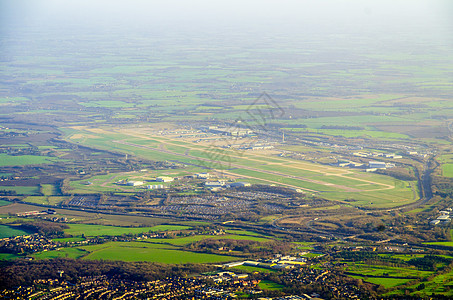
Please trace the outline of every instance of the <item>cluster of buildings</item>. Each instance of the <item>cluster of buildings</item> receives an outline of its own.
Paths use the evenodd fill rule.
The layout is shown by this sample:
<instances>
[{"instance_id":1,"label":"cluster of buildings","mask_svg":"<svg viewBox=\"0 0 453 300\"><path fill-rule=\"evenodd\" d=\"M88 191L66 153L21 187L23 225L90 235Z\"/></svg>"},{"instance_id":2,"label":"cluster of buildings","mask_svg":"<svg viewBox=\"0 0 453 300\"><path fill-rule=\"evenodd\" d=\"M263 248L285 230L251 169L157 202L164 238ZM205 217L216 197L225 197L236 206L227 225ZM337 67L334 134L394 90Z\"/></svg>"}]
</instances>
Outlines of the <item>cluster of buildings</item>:
<instances>
[{"instance_id":1,"label":"cluster of buildings","mask_svg":"<svg viewBox=\"0 0 453 300\"><path fill-rule=\"evenodd\" d=\"M52 209L46 209L48 210L40 211L31 211L16 213L16 216L21 217L34 216L45 215L52 214L56 214L56 211Z\"/></svg>"},{"instance_id":2,"label":"cluster of buildings","mask_svg":"<svg viewBox=\"0 0 453 300\"><path fill-rule=\"evenodd\" d=\"M241 137L253 135L255 133L251 130L252 129L233 126L228 128L215 126L209 126L205 128L205 130L211 133L221 135L228 136Z\"/></svg>"},{"instance_id":3,"label":"cluster of buildings","mask_svg":"<svg viewBox=\"0 0 453 300\"><path fill-rule=\"evenodd\" d=\"M146 183L144 181L124 180L120 180L116 182L116 184L121 185L137 187L138 186L142 186ZM159 176L152 180L151 181L156 182L167 183L175 181L173 177L163 176ZM150 189L155 189L166 188L162 185L148 185L147 188Z\"/></svg>"},{"instance_id":4,"label":"cluster of buildings","mask_svg":"<svg viewBox=\"0 0 453 300\"><path fill-rule=\"evenodd\" d=\"M381 157L393 159L401 159L402 157L403 156L393 153L388 153L374 152L368 153L370 152L354 152L353 155L357 157L367 158L370 157Z\"/></svg>"},{"instance_id":5,"label":"cluster of buildings","mask_svg":"<svg viewBox=\"0 0 453 300\"><path fill-rule=\"evenodd\" d=\"M439 225L446 225L450 223L451 221L451 214L453 210L452 208L448 208L439 212L440 215L434 220L430 221L430 224L434 226Z\"/></svg>"},{"instance_id":6,"label":"cluster of buildings","mask_svg":"<svg viewBox=\"0 0 453 300\"><path fill-rule=\"evenodd\" d=\"M365 169L366 172L371 172L375 171L379 169L383 169L392 168L396 166L394 163L383 162L377 161L369 161L368 164L364 163L357 162L351 161L341 161L333 165L340 167L344 167L357 168Z\"/></svg>"},{"instance_id":7,"label":"cluster of buildings","mask_svg":"<svg viewBox=\"0 0 453 300\"><path fill-rule=\"evenodd\" d=\"M34 234L32 235L26 235L0 239L0 252L4 253L27 254L35 253L45 251L56 250L61 246L60 243L51 240L42 235Z\"/></svg>"},{"instance_id":8,"label":"cluster of buildings","mask_svg":"<svg viewBox=\"0 0 453 300\"><path fill-rule=\"evenodd\" d=\"M220 188L227 188L246 187L250 187L251 185L250 183L246 182L239 182L229 183L225 181L221 180L216 180L218 181L208 181L204 183L205 188L209 188L214 191L219 189Z\"/></svg>"},{"instance_id":9,"label":"cluster of buildings","mask_svg":"<svg viewBox=\"0 0 453 300\"><path fill-rule=\"evenodd\" d=\"M243 261L228 263L223 265L223 267L230 268L244 265L245 266L250 266L262 268L282 270L283 269L291 269L295 267L305 265L307 261L304 257L284 256L276 254L274 258L262 261Z\"/></svg>"}]
</instances>

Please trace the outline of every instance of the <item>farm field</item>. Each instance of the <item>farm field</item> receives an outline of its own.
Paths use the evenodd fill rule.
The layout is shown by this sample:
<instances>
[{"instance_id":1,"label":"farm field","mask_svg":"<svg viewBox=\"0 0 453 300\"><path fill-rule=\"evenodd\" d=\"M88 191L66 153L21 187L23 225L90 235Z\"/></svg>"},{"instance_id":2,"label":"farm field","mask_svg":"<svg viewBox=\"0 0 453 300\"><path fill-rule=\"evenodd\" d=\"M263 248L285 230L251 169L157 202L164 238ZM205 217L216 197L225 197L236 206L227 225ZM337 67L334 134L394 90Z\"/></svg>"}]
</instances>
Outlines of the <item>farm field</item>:
<instances>
[{"instance_id":1,"label":"farm field","mask_svg":"<svg viewBox=\"0 0 453 300\"><path fill-rule=\"evenodd\" d=\"M217 148L209 148L205 146L161 136L147 135L140 133L135 129L130 129L117 131L105 129L92 129L85 127L71 128L78 133L67 136L73 142L104 149L113 149L121 152L130 153L148 159L166 159L208 167L245 180L257 180L271 184L278 184L289 187L302 189L312 193L322 193L324 198L340 201L347 199L355 199L358 205L377 207L392 207L410 203L416 200L410 183L377 174L361 174L357 171L338 168L293 160L281 157L269 157L255 153L251 154L243 153L239 156L236 151ZM144 141L160 142L161 148L147 147ZM142 143L129 142L129 139L135 139L142 138Z\"/></svg>"},{"instance_id":2,"label":"farm field","mask_svg":"<svg viewBox=\"0 0 453 300\"><path fill-rule=\"evenodd\" d=\"M53 163L57 162L58 160L57 158L29 155L13 156L2 153L0 155L0 167L9 166L36 165L42 164Z\"/></svg>"},{"instance_id":3,"label":"farm field","mask_svg":"<svg viewBox=\"0 0 453 300\"><path fill-rule=\"evenodd\" d=\"M428 281L424 281L408 288L413 288L416 291L411 293L411 295L418 296L430 295L435 294L441 294L447 297L451 298L453 295L452 286L453 288L453 272L448 272L448 273L435 276ZM400 290L398 290L388 293L388 295L404 295L404 291ZM369 278L366 280L372 282L373 278Z\"/></svg>"},{"instance_id":4,"label":"farm field","mask_svg":"<svg viewBox=\"0 0 453 300\"><path fill-rule=\"evenodd\" d=\"M271 241L271 239L253 232L234 230L234 235L233 233L220 236L204 235L198 235L185 237L171 238L154 238L141 241L121 242L108 242L101 244L85 246L80 246L64 248L36 253L31 256L37 259L70 258L74 259L134 261L145 261L169 264L194 263L220 263L242 259L231 254L230 256L223 255L192 252L183 249L183 247L191 243L208 239L225 239L246 240L262 242ZM90 237L103 236L115 236L131 234L139 234L144 232L153 231L183 230L190 228L189 226L173 225L159 225L152 227L147 227L129 228L109 226L80 224L69 224L70 228L65 230L65 234L74 236L54 239L55 242L80 242ZM4 259L14 259L16 256L6 256L3 254ZM8 227L5 225L1 225L4 232L3 227Z\"/></svg>"},{"instance_id":5,"label":"farm field","mask_svg":"<svg viewBox=\"0 0 453 300\"><path fill-rule=\"evenodd\" d=\"M369 265L361 263L356 263L352 264L349 264L346 269L349 272L357 273L365 276L369 275L370 276L374 276L386 278L399 277L426 278L434 273L431 271L423 271L412 268L394 267L378 265Z\"/></svg>"},{"instance_id":6,"label":"farm field","mask_svg":"<svg viewBox=\"0 0 453 300\"><path fill-rule=\"evenodd\" d=\"M215 263L233 261L239 259L236 257L190 252L180 250L178 247L166 244L135 242L124 243L120 242L110 242L106 244L82 247L80 248L91 253L84 257L84 259L95 260L103 259L127 261L146 261L170 264L195 263Z\"/></svg>"},{"instance_id":7,"label":"farm field","mask_svg":"<svg viewBox=\"0 0 453 300\"><path fill-rule=\"evenodd\" d=\"M64 258L77 259L87 255L87 252L81 249L77 248L61 248L63 249L48 251L42 252L35 254L31 255L36 259L45 259Z\"/></svg>"},{"instance_id":8,"label":"farm field","mask_svg":"<svg viewBox=\"0 0 453 300\"><path fill-rule=\"evenodd\" d=\"M448 164L443 164L442 167L442 175L446 177L453 177L453 164L451 163L446 163Z\"/></svg>"},{"instance_id":9,"label":"farm field","mask_svg":"<svg viewBox=\"0 0 453 300\"><path fill-rule=\"evenodd\" d=\"M35 204L40 204L47 205L56 206L65 200L69 199L69 197L67 196L28 196L22 200L25 202Z\"/></svg>"},{"instance_id":10,"label":"farm field","mask_svg":"<svg viewBox=\"0 0 453 300\"><path fill-rule=\"evenodd\" d=\"M63 258L80 258L92 260L102 259L107 260L132 261L146 261L170 264L189 263L218 263L238 260L240 257L213 254L199 253L183 250L182 247L194 242L212 238L221 239L229 239L259 241L261 242L270 241L270 238L235 234L228 234L222 236L200 235L178 238L150 239L139 242L108 242L103 244L86 246L80 246L73 248L66 248L38 253L32 256L38 259ZM80 241L80 236L93 236L130 234L135 234L143 232L147 232L149 228L123 228L108 226L89 225L79 224L70 224L70 228L64 232L71 234L76 237L72 238L55 239L55 241L66 242ZM157 231L178 230L189 228L187 226L165 225L158 225L149 229Z\"/></svg>"},{"instance_id":11,"label":"farm field","mask_svg":"<svg viewBox=\"0 0 453 300\"><path fill-rule=\"evenodd\" d=\"M5 225L0 224L0 238L4 238L18 236L27 235L31 233L11 226Z\"/></svg>"},{"instance_id":12,"label":"farm field","mask_svg":"<svg viewBox=\"0 0 453 300\"><path fill-rule=\"evenodd\" d=\"M0 206L6 206L11 204L11 202L3 200L0 200Z\"/></svg>"},{"instance_id":13,"label":"farm field","mask_svg":"<svg viewBox=\"0 0 453 300\"><path fill-rule=\"evenodd\" d=\"M369 282L375 284L384 286L386 288L390 288L398 286L406 283L412 280L413 279L409 279L389 278L377 278L362 276L350 276L357 279L361 279L367 282Z\"/></svg>"},{"instance_id":14,"label":"farm field","mask_svg":"<svg viewBox=\"0 0 453 300\"><path fill-rule=\"evenodd\" d=\"M106 226L102 225L78 224L70 224L69 226L70 228L65 230L65 233L74 237L81 236L83 235L88 237L99 236L119 236L125 234L137 234L149 232L165 231L176 230L182 230L189 229L189 226L169 225L161 225L150 227L135 227L137 228L129 227Z\"/></svg>"}]
</instances>

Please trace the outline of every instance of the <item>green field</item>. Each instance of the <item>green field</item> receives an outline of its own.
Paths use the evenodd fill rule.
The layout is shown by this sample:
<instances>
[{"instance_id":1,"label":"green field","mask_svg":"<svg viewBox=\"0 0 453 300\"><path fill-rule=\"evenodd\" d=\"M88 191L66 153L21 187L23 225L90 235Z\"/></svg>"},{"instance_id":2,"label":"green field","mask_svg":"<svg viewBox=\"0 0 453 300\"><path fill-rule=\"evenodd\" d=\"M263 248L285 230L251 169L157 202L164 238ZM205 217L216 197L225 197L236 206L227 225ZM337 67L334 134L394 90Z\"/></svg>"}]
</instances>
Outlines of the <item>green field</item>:
<instances>
[{"instance_id":1,"label":"green field","mask_svg":"<svg viewBox=\"0 0 453 300\"><path fill-rule=\"evenodd\" d=\"M453 164L451 163L447 163L449 164L443 164L442 167L442 175L446 177L453 177Z\"/></svg>"},{"instance_id":2,"label":"green field","mask_svg":"<svg viewBox=\"0 0 453 300\"><path fill-rule=\"evenodd\" d=\"M19 195L35 195L39 194L39 187L37 186L0 186L0 190L11 191L12 191Z\"/></svg>"},{"instance_id":3,"label":"green field","mask_svg":"<svg viewBox=\"0 0 453 300\"><path fill-rule=\"evenodd\" d=\"M178 248L180 247L165 244L138 242L130 242L126 243L118 242L112 242L104 244L82 247L80 248L90 252L90 254L84 257L84 259L95 260L101 259L106 260L135 261L147 261L171 264L196 263L213 263L233 261L237 260L237 257L208 254L183 251Z\"/></svg>"},{"instance_id":4,"label":"green field","mask_svg":"<svg viewBox=\"0 0 453 300\"><path fill-rule=\"evenodd\" d=\"M423 281L413 286L408 287L416 291L411 293L411 295L416 296L423 296L435 294L441 294L445 296L449 299L453 297L453 271L433 277L430 281ZM404 295L404 290L397 290L389 293L389 295ZM373 278L369 278L365 281L373 282ZM422 283L425 287L419 287ZM420 291L417 290L420 289Z\"/></svg>"},{"instance_id":5,"label":"green field","mask_svg":"<svg viewBox=\"0 0 453 300\"><path fill-rule=\"evenodd\" d=\"M0 155L0 167L7 166L21 166L26 165L43 164L47 164L56 162L58 159L51 157L40 156L28 155L13 156L2 153Z\"/></svg>"},{"instance_id":6,"label":"green field","mask_svg":"<svg viewBox=\"0 0 453 300\"><path fill-rule=\"evenodd\" d=\"M383 286L386 288L391 288L400 285L404 284L412 280L413 279L409 279L389 278L383 278L385 277L379 278L370 277L356 276L350 276L357 279L361 279L364 281Z\"/></svg>"},{"instance_id":7,"label":"green field","mask_svg":"<svg viewBox=\"0 0 453 300\"><path fill-rule=\"evenodd\" d=\"M41 194L43 194L45 196L52 196L57 194L57 187L55 185L49 184L42 184L40 190Z\"/></svg>"},{"instance_id":8,"label":"green field","mask_svg":"<svg viewBox=\"0 0 453 300\"><path fill-rule=\"evenodd\" d=\"M45 259L64 258L70 258L75 259L80 258L88 254L88 252L78 248L65 248L58 250L46 251L38 253L33 255L34 258L39 259Z\"/></svg>"},{"instance_id":9,"label":"green field","mask_svg":"<svg viewBox=\"0 0 453 300\"><path fill-rule=\"evenodd\" d=\"M281 290L285 287L283 285L276 283L272 281L266 280L262 280L258 285L259 288L265 290Z\"/></svg>"},{"instance_id":10,"label":"green field","mask_svg":"<svg viewBox=\"0 0 453 300\"><path fill-rule=\"evenodd\" d=\"M65 230L65 233L74 237L81 236L83 235L88 237L99 236L119 236L125 234L137 234L149 232L165 231L176 230L182 230L189 229L189 226L171 225L160 225L152 227L125 227L107 226L101 225L79 224L69 224L70 228Z\"/></svg>"},{"instance_id":11,"label":"green field","mask_svg":"<svg viewBox=\"0 0 453 300\"><path fill-rule=\"evenodd\" d=\"M0 206L6 206L11 204L11 202L3 200L0 200Z\"/></svg>"},{"instance_id":12,"label":"green field","mask_svg":"<svg viewBox=\"0 0 453 300\"><path fill-rule=\"evenodd\" d=\"M272 240L269 238L251 236L243 235L237 235L227 234L225 235L216 236L210 235L198 235L186 237L169 239L155 239L149 240L146 242L155 243L163 243L170 244L176 246L182 246L191 243L207 239L224 239L247 240L261 242L266 242Z\"/></svg>"},{"instance_id":13,"label":"green field","mask_svg":"<svg viewBox=\"0 0 453 300\"><path fill-rule=\"evenodd\" d=\"M23 199L24 202L47 205L55 206L62 202L63 201L69 199L69 196L29 196Z\"/></svg>"},{"instance_id":14,"label":"green field","mask_svg":"<svg viewBox=\"0 0 453 300\"><path fill-rule=\"evenodd\" d=\"M251 273L257 272L262 273L272 273L277 272L277 270L268 268L263 268L251 266L247 266L241 265L243 266L239 266L232 268L235 269Z\"/></svg>"},{"instance_id":15,"label":"green field","mask_svg":"<svg viewBox=\"0 0 453 300\"><path fill-rule=\"evenodd\" d=\"M16 228L13 226L1 225L0 223L0 238L4 238L17 236L26 235L30 234L30 232L25 231L18 228Z\"/></svg>"},{"instance_id":16,"label":"green field","mask_svg":"<svg viewBox=\"0 0 453 300\"><path fill-rule=\"evenodd\" d=\"M0 253L0 260L10 260L18 258L19 256L14 254L6 253Z\"/></svg>"},{"instance_id":17,"label":"green field","mask_svg":"<svg viewBox=\"0 0 453 300\"><path fill-rule=\"evenodd\" d=\"M389 278L394 277L403 277L426 278L434 273L431 271L422 271L412 267L400 268L402 267L394 267L378 265L369 265L361 263L352 263L347 266L346 271L356 273L366 276L368 275L373 276Z\"/></svg>"},{"instance_id":18,"label":"green field","mask_svg":"<svg viewBox=\"0 0 453 300\"><path fill-rule=\"evenodd\" d=\"M147 261L171 264L188 263L218 263L239 260L239 257L222 255L201 253L185 251L182 247L191 243L207 239L225 239L248 240L261 242L270 241L270 239L259 236L252 232L244 232L251 235L228 234L220 236L204 235L200 235L177 238L153 238L141 241L129 242L108 242L103 244L84 246L80 246L73 248L65 248L58 250L46 251L32 255L38 259L47 259L60 257L79 258L94 260L102 259L107 260L132 261ZM78 242L85 239L79 237L83 234L87 236L117 235L133 233L135 234L143 232L154 231L180 230L190 228L189 226L174 225L159 225L152 227L128 228L109 226L78 224L70 224L70 228L65 231L66 234L72 234L74 238L64 238L54 239L58 242Z\"/></svg>"}]
</instances>

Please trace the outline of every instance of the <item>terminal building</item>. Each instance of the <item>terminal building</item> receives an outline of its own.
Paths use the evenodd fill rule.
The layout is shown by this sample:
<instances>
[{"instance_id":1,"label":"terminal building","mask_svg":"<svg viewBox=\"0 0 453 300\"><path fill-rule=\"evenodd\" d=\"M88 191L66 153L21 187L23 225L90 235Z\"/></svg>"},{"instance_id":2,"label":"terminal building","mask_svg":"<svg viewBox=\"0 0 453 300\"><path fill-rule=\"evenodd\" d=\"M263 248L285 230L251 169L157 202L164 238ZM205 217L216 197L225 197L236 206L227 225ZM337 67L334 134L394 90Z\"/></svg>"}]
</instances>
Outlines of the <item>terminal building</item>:
<instances>
[{"instance_id":1,"label":"terminal building","mask_svg":"<svg viewBox=\"0 0 453 300\"><path fill-rule=\"evenodd\" d=\"M253 131L249 129L245 128L233 127L231 128L215 128L208 130L211 132L217 134L229 136L234 136L238 137L247 136L253 134Z\"/></svg>"}]
</instances>

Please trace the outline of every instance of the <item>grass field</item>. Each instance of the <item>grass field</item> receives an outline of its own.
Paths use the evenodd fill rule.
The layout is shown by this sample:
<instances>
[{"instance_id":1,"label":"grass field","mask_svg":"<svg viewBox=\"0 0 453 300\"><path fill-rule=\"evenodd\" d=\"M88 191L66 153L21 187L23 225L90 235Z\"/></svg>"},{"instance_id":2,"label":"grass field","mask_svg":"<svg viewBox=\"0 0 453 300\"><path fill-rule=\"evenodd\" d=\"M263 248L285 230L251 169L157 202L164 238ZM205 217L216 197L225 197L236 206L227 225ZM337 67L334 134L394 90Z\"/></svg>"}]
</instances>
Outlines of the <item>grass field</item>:
<instances>
[{"instance_id":1,"label":"grass field","mask_svg":"<svg viewBox=\"0 0 453 300\"><path fill-rule=\"evenodd\" d=\"M119 242L112 242L104 244L84 247L81 248L91 253L83 258L85 259L94 260L102 259L107 260L134 261L147 261L171 264L196 263L213 263L233 261L239 259L236 257L226 256L182 251L176 246L165 244L138 242L131 242L127 243Z\"/></svg>"},{"instance_id":2,"label":"grass field","mask_svg":"<svg viewBox=\"0 0 453 300\"><path fill-rule=\"evenodd\" d=\"M23 199L24 202L47 205L55 206L62 202L63 201L69 199L69 196L29 196Z\"/></svg>"},{"instance_id":3,"label":"grass field","mask_svg":"<svg viewBox=\"0 0 453 300\"><path fill-rule=\"evenodd\" d=\"M41 193L45 196L52 196L57 194L57 187L55 185L51 184L42 184L40 190Z\"/></svg>"},{"instance_id":4,"label":"grass field","mask_svg":"<svg viewBox=\"0 0 453 300\"><path fill-rule=\"evenodd\" d=\"M265 290L282 290L284 286L280 284L276 283L272 281L266 280L262 280L258 285L259 288Z\"/></svg>"},{"instance_id":5,"label":"grass field","mask_svg":"<svg viewBox=\"0 0 453 300\"><path fill-rule=\"evenodd\" d=\"M11 202L3 200L0 200L0 206L6 206L11 204Z\"/></svg>"},{"instance_id":6,"label":"grass field","mask_svg":"<svg viewBox=\"0 0 453 300\"><path fill-rule=\"evenodd\" d=\"M0 167L7 166L20 166L27 165L42 164L53 163L59 160L57 158L41 156L27 155L13 156L2 153L1 155L0 153Z\"/></svg>"},{"instance_id":7,"label":"grass field","mask_svg":"<svg viewBox=\"0 0 453 300\"><path fill-rule=\"evenodd\" d=\"M229 234L221 236L204 235L192 236L177 238L148 239L143 241L129 242L109 242L102 244L58 249L60 250L45 251L32 255L37 259L66 258L96 260L100 259L105 260L134 261L147 261L172 264L187 263L218 263L238 260L240 257L201 253L186 251L181 248L190 243L206 239L227 239L248 240L264 242L271 240L253 232L233 231L238 234ZM132 233L133 234L150 231L157 231L178 230L190 228L189 226L173 225L159 225L152 227L126 228L110 226L79 224L69 224L70 228L64 232L75 236L71 238L63 238L53 239L57 242L78 242L84 240L80 235L91 236L118 235ZM1 228L9 226L0 225L1 230L7 232ZM11 231L14 236L17 232Z\"/></svg>"},{"instance_id":8,"label":"grass field","mask_svg":"<svg viewBox=\"0 0 453 300\"><path fill-rule=\"evenodd\" d=\"M408 287L413 289L415 292L410 293L414 296L426 297L426 295L441 294L445 296L449 299L453 297L453 271L436 276L428 281L422 281L421 283ZM389 295L404 295L404 290L395 290L397 291L390 292ZM371 277L366 280L367 281L373 282ZM425 287L419 287L422 283Z\"/></svg>"},{"instance_id":9,"label":"grass field","mask_svg":"<svg viewBox=\"0 0 453 300\"><path fill-rule=\"evenodd\" d=\"M1 225L0 223L0 238L4 238L17 236L26 235L30 234L30 232L25 231L18 228L13 227L5 225Z\"/></svg>"},{"instance_id":10,"label":"grass field","mask_svg":"<svg viewBox=\"0 0 453 300\"><path fill-rule=\"evenodd\" d=\"M88 252L78 248L65 248L58 250L46 251L42 252L32 255L35 259L45 259L64 258L68 258L77 259L82 257L88 254Z\"/></svg>"},{"instance_id":11,"label":"grass field","mask_svg":"<svg viewBox=\"0 0 453 300\"><path fill-rule=\"evenodd\" d=\"M65 230L65 233L74 237L76 237L84 235L88 237L91 236L119 236L125 234L138 234L148 232L166 231L175 230L180 230L189 229L189 226L171 225L160 225L152 227L125 227L107 226L101 225L79 224L69 224L70 228Z\"/></svg>"},{"instance_id":12,"label":"grass field","mask_svg":"<svg viewBox=\"0 0 453 300\"><path fill-rule=\"evenodd\" d=\"M361 263L349 263L346 269L347 271L360 274L364 276L371 275L369 276L387 277L391 278L392 277L403 277L426 278L434 273L431 271L421 271L414 268L408 267L406 268L377 265L369 265Z\"/></svg>"},{"instance_id":13,"label":"grass field","mask_svg":"<svg viewBox=\"0 0 453 300\"><path fill-rule=\"evenodd\" d=\"M241 265L243 266L238 266L233 268L235 271L236 269L238 270L247 272L252 273L256 272L265 273L272 273L277 272L277 270L268 268L263 268L251 266L247 266Z\"/></svg>"},{"instance_id":14,"label":"grass field","mask_svg":"<svg viewBox=\"0 0 453 300\"><path fill-rule=\"evenodd\" d=\"M375 284L384 286L386 288L391 288L400 285L404 284L412 280L413 279L409 279L389 278L375 278L371 277L355 276L350 276L357 279L361 279L367 282L369 282Z\"/></svg>"},{"instance_id":15,"label":"grass field","mask_svg":"<svg viewBox=\"0 0 453 300\"><path fill-rule=\"evenodd\" d=\"M453 164L451 163L447 163L449 164L443 164L442 167L442 175L446 177L453 177Z\"/></svg>"},{"instance_id":16,"label":"grass field","mask_svg":"<svg viewBox=\"0 0 453 300\"><path fill-rule=\"evenodd\" d=\"M210 235L198 235L179 238L167 239L152 239L145 242L152 243L163 243L172 245L177 246L183 246L195 242L207 239L226 239L247 240L261 242L271 241L271 239L269 238L251 236L234 234L227 234L225 235L216 236Z\"/></svg>"},{"instance_id":17,"label":"grass field","mask_svg":"<svg viewBox=\"0 0 453 300\"><path fill-rule=\"evenodd\" d=\"M13 191L17 193L19 195L35 195L39 194L39 187L37 186L0 186L0 190Z\"/></svg>"},{"instance_id":18,"label":"grass field","mask_svg":"<svg viewBox=\"0 0 453 300\"><path fill-rule=\"evenodd\" d=\"M0 253L0 260L10 260L18 258L19 256L14 254L6 253Z\"/></svg>"}]
</instances>

